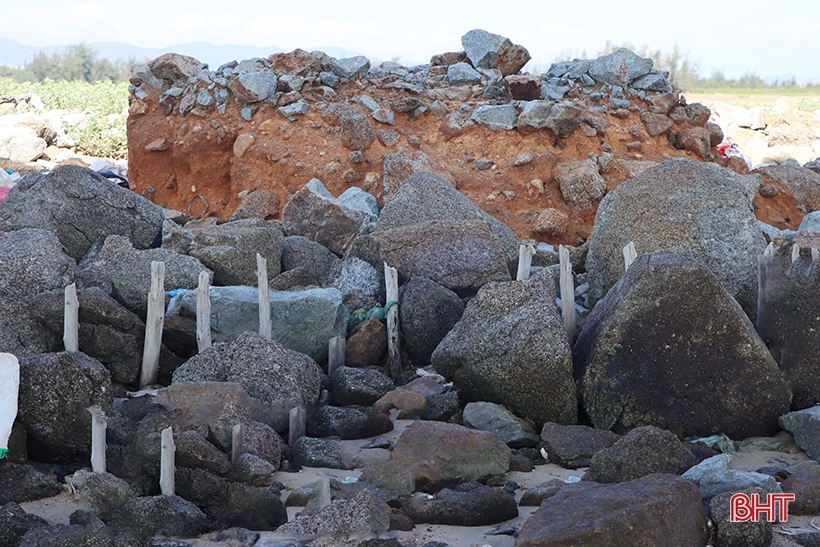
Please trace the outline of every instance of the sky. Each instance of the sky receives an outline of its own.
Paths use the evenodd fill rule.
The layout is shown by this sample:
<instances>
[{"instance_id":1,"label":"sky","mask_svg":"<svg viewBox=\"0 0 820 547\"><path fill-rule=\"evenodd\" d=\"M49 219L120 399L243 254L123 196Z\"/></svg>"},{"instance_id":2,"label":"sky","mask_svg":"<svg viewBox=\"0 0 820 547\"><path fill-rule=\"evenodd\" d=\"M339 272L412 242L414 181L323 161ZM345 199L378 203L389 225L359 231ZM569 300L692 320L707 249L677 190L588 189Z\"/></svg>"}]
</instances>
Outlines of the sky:
<instances>
[{"instance_id":1,"label":"sky","mask_svg":"<svg viewBox=\"0 0 820 547\"><path fill-rule=\"evenodd\" d=\"M0 0L0 37L35 46L114 41L145 47L163 47L179 43L204 41L219 45L275 46L286 51L334 46L384 60L397 60L406 65L426 63L433 54L461 49L460 36L477 27L506 37L528 49L535 65L548 65L558 57L596 56L608 41L669 52L676 46L693 62L697 62L704 77L719 69L730 79L753 72L762 77L796 75L820 81L820 0L758 0L621 2L593 0L548 0L482 1L416 0L409 2L338 0L283 1L279 0L170 0L95 0L79 2L68 0Z\"/></svg>"}]
</instances>

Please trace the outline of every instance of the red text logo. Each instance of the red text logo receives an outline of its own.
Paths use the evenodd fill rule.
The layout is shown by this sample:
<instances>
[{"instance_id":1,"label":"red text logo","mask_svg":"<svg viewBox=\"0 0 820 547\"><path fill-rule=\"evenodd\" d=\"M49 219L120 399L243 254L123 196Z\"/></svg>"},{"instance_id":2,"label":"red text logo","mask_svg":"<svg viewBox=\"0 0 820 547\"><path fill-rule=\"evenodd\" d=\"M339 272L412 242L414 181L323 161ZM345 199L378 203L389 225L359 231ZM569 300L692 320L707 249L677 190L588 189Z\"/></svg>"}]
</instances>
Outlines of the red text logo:
<instances>
[{"instance_id":1,"label":"red text logo","mask_svg":"<svg viewBox=\"0 0 820 547\"><path fill-rule=\"evenodd\" d=\"M730 498L730 522L759 521L763 514L768 522L786 522L788 518L788 503L795 500L795 493L773 493L767 494L764 502L762 496L737 493Z\"/></svg>"}]
</instances>

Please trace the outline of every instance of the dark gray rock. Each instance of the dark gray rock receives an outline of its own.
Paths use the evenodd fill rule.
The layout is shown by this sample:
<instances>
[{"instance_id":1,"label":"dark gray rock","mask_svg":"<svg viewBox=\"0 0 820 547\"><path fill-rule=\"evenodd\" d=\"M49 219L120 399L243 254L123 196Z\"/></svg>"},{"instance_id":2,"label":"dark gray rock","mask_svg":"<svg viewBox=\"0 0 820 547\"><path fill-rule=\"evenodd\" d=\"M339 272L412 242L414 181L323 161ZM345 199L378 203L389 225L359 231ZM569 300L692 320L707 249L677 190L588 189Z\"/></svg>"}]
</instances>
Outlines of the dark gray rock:
<instances>
[{"instance_id":1,"label":"dark gray rock","mask_svg":"<svg viewBox=\"0 0 820 547\"><path fill-rule=\"evenodd\" d=\"M62 485L52 476L47 476L30 466L5 462L0 465L0 505L4 506L10 502L21 503L33 501L58 495L62 490Z\"/></svg>"},{"instance_id":2,"label":"dark gray rock","mask_svg":"<svg viewBox=\"0 0 820 547\"><path fill-rule=\"evenodd\" d=\"M267 220L271 220L279 215L280 211L280 204L278 196L264 189L257 189L246 196L237 207L235 211L229 220L233 221L251 218L258 218Z\"/></svg>"},{"instance_id":3,"label":"dark gray rock","mask_svg":"<svg viewBox=\"0 0 820 547\"><path fill-rule=\"evenodd\" d=\"M482 402L473 402L466 405L463 412L464 425L472 428L491 432L500 440L512 448L529 447L535 447L540 439L532 425L518 417L502 406L494 403Z\"/></svg>"},{"instance_id":4,"label":"dark gray rock","mask_svg":"<svg viewBox=\"0 0 820 547\"><path fill-rule=\"evenodd\" d=\"M376 268L369 263L361 259L353 252L348 252L340 262L336 262L331 274L333 280L332 285L342 293L345 304L352 297L365 297L373 299L379 303L383 303L385 298L385 286L383 268ZM359 307L349 306L350 311L355 311Z\"/></svg>"},{"instance_id":5,"label":"dark gray rock","mask_svg":"<svg viewBox=\"0 0 820 547\"><path fill-rule=\"evenodd\" d=\"M206 516L192 503L178 496L135 497L126 503L108 525L113 527L131 532L137 535L150 537L156 535L187 537L195 537L206 531L209 526Z\"/></svg>"},{"instance_id":6,"label":"dark gray rock","mask_svg":"<svg viewBox=\"0 0 820 547\"><path fill-rule=\"evenodd\" d=\"M755 219L750 196L744 184L745 178L728 169L686 158L671 158L642 172L638 176L622 183L602 200L597 211L586 263L590 287L589 298L591 305L600 300L624 273L622 250L629 242L633 241L639 254L664 249L679 251L692 250L709 268L749 316L755 317L757 302L757 256L763 252L765 241Z\"/></svg>"},{"instance_id":7,"label":"dark gray rock","mask_svg":"<svg viewBox=\"0 0 820 547\"><path fill-rule=\"evenodd\" d=\"M93 405L98 405L104 410L110 406L112 397L110 374L98 361L81 353L42 354L20 360L20 384L17 419L26 427L29 456L37 461L61 462L69 459L90 457L91 441L91 415L86 409Z\"/></svg>"},{"instance_id":8,"label":"dark gray rock","mask_svg":"<svg viewBox=\"0 0 820 547\"><path fill-rule=\"evenodd\" d=\"M726 291L707 267L690 252L657 251L639 256L622 279L595 308L588 318L574 348L573 358L582 406L596 428L625 432L640 425L651 425L671 430L681 436L707 436L721 431L733 439L772 434L778 430L777 419L789 409L791 392L780 370L739 305ZM710 367L703 363L721 362L721 367Z\"/></svg>"},{"instance_id":9,"label":"dark gray rock","mask_svg":"<svg viewBox=\"0 0 820 547\"><path fill-rule=\"evenodd\" d=\"M424 363L429 363L433 352L441 341L460 319L464 311L464 302L452 291L426 277L415 276L409 279L400 289L399 312L403 346L409 354Z\"/></svg>"},{"instance_id":10,"label":"dark gray rock","mask_svg":"<svg viewBox=\"0 0 820 547\"><path fill-rule=\"evenodd\" d=\"M195 431L190 430L175 433L174 437L176 465L192 468L200 468L219 475L226 475L230 467L229 460L225 453L214 446L201 434Z\"/></svg>"},{"instance_id":11,"label":"dark gray rock","mask_svg":"<svg viewBox=\"0 0 820 547\"><path fill-rule=\"evenodd\" d=\"M463 35L461 40L464 50L472 65L477 68L498 69L503 76L517 73L530 59L530 55L524 47L514 44L507 38L478 29L470 31Z\"/></svg>"},{"instance_id":12,"label":"dark gray rock","mask_svg":"<svg viewBox=\"0 0 820 547\"><path fill-rule=\"evenodd\" d=\"M519 504L521 506L540 506L544 500L553 496L558 493L565 483L559 479L553 479L545 483L527 489L522 495Z\"/></svg>"},{"instance_id":13,"label":"dark gray rock","mask_svg":"<svg viewBox=\"0 0 820 547\"><path fill-rule=\"evenodd\" d=\"M593 455L589 467L582 480L606 483L624 482L654 473L663 473L680 475L698 463L694 455L671 432L650 426L635 428L610 446L599 451Z\"/></svg>"},{"instance_id":14,"label":"dark gray rock","mask_svg":"<svg viewBox=\"0 0 820 547\"><path fill-rule=\"evenodd\" d=\"M387 412L378 410L372 407L350 406L343 407L327 406L321 406L316 414L316 430L320 436L335 436L345 440L354 439L361 439L378 436L393 430L393 425Z\"/></svg>"},{"instance_id":15,"label":"dark gray rock","mask_svg":"<svg viewBox=\"0 0 820 547\"><path fill-rule=\"evenodd\" d=\"M20 547L86 547L90 545L110 547L153 547L151 540L145 537L138 537L131 533L112 530L104 526L102 522L98 520L88 526L78 523L49 525L35 528L27 532L19 543ZM73 518L79 511L72 514Z\"/></svg>"},{"instance_id":16,"label":"dark gray rock","mask_svg":"<svg viewBox=\"0 0 820 547\"><path fill-rule=\"evenodd\" d=\"M641 90L661 92L666 91L670 89L670 85L668 80L662 73L654 72L649 73L632 81L631 86L636 89Z\"/></svg>"},{"instance_id":17,"label":"dark gray rock","mask_svg":"<svg viewBox=\"0 0 820 547\"><path fill-rule=\"evenodd\" d=\"M281 263L283 272L299 267L304 268L311 284L319 286L327 286L331 281L331 272L335 264L339 260L332 252L322 245L303 236L286 236L284 240Z\"/></svg>"},{"instance_id":18,"label":"dark gray rock","mask_svg":"<svg viewBox=\"0 0 820 547\"><path fill-rule=\"evenodd\" d=\"M59 333L55 333L38 321L28 298L11 294L5 290L0 290L0 352L13 354L19 358L29 357L43 353L58 351L63 348L62 337L62 326Z\"/></svg>"},{"instance_id":19,"label":"dark gray rock","mask_svg":"<svg viewBox=\"0 0 820 547\"><path fill-rule=\"evenodd\" d=\"M789 506L789 513L793 515L815 515L820 513L820 477L817 473L810 471L803 471L792 474L780 484L784 493L791 493L795 494L795 499Z\"/></svg>"},{"instance_id":20,"label":"dark gray rock","mask_svg":"<svg viewBox=\"0 0 820 547\"><path fill-rule=\"evenodd\" d=\"M787 413L778 418L778 424L783 428L791 432L798 446L804 450L813 460L820 460L820 406L814 406L801 410Z\"/></svg>"},{"instance_id":21,"label":"dark gray rock","mask_svg":"<svg viewBox=\"0 0 820 547\"><path fill-rule=\"evenodd\" d=\"M356 536L371 537L379 535L389 530L391 511L390 507L369 491L364 491L349 500L335 502L325 507L315 516L295 519L285 524L277 531L289 537L297 537L306 540L325 537L335 538Z\"/></svg>"},{"instance_id":22,"label":"dark gray rock","mask_svg":"<svg viewBox=\"0 0 820 547\"><path fill-rule=\"evenodd\" d=\"M48 526L48 522L44 519L36 515L27 513L16 503L10 502L3 504L0 508L0 544L9 547L18 547L22 538L29 530L40 527Z\"/></svg>"},{"instance_id":23,"label":"dark gray rock","mask_svg":"<svg viewBox=\"0 0 820 547\"><path fill-rule=\"evenodd\" d=\"M518 114L515 108L511 104L494 106L490 105L481 106L475 109L470 118L475 122L497 132L498 131L511 130L515 128L517 124Z\"/></svg>"},{"instance_id":24,"label":"dark gray rock","mask_svg":"<svg viewBox=\"0 0 820 547\"><path fill-rule=\"evenodd\" d=\"M461 410L461 403L457 391L448 391L443 393L430 395L426 396L426 407L424 419L429 420L446 422Z\"/></svg>"},{"instance_id":25,"label":"dark gray rock","mask_svg":"<svg viewBox=\"0 0 820 547\"><path fill-rule=\"evenodd\" d=\"M558 184L563 198L573 206L580 208L593 208L604 195L607 189L605 179L599 174L597 163L593 160L587 159L573 162L558 162L553 169L553 177Z\"/></svg>"},{"instance_id":26,"label":"dark gray rock","mask_svg":"<svg viewBox=\"0 0 820 547\"><path fill-rule=\"evenodd\" d=\"M278 469L282 460L282 454L285 449L285 443L276 431L271 427L266 424L255 421L250 421L243 424L243 435L241 439L244 455L253 456L272 466L274 471Z\"/></svg>"},{"instance_id":27,"label":"dark gray rock","mask_svg":"<svg viewBox=\"0 0 820 547\"><path fill-rule=\"evenodd\" d=\"M327 360L328 342L333 337L345 335L349 313L342 301L342 294L335 288L315 288L301 291L269 291L271 318L272 338L286 348L303 353L320 362ZM233 286L229 287L210 287L211 309L211 337L214 342L233 343L246 332L259 332L258 291L256 287ZM168 337L191 346L196 346L196 290L185 290L178 293L169 303L164 324Z\"/></svg>"},{"instance_id":28,"label":"dark gray rock","mask_svg":"<svg viewBox=\"0 0 820 547\"><path fill-rule=\"evenodd\" d=\"M501 488L492 488L488 486L481 486L465 492L443 489L432 500L416 497L410 497L402 500L401 511L412 519L414 523L419 524L425 523L458 526L485 526L499 523L518 517L518 511L515 499Z\"/></svg>"},{"instance_id":29,"label":"dark gray rock","mask_svg":"<svg viewBox=\"0 0 820 547\"><path fill-rule=\"evenodd\" d=\"M564 425L548 422L543 425L540 437L544 448L548 455L549 461L566 468L574 469L584 467L588 467L594 454L614 444L622 436L607 430L596 429L583 425Z\"/></svg>"},{"instance_id":30,"label":"dark gray rock","mask_svg":"<svg viewBox=\"0 0 820 547\"><path fill-rule=\"evenodd\" d=\"M293 447L294 463L300 466L315 467L323 467L337 469L352 469L361 466L362 461L344 452L342 445L339 440L308 437L300 437Z\"/></svg>"},{"instance_id":31,"label":"dark gray rock","mask_svg":"<svg viewBox=\"0 0 820 547\"><path fill-rule=\"evenodd\" d=\"M737 492L757 487L768 493L780 492L781 488L774 477L762 473L741 471L730 468L731 456L725 454L721 454L705 460L683 473L682 478L690 481L698 485L701 497L706 500L714 497L719 494L729 492Z\"/></svg>"},{"instance_id":32,"label":"dark gray rock","mask_svg":"<svg viewBox=\"0 0 820 547\"><path fill-rule=\"evenodd\" d=\"M389 203L400 188L411 176L417 173L431 172L444 177L454 182L450 173L438 167L436 163L424 152L420 150L412 150L403 148L384 156L382 169L383 173L383 188L382 197L385 203Z\"/></svg>"},{"instance_id":33,"label":"dark gray rock","mask_svg":"<svg viewBox=\"0 0 820 547\"><path fill-rule=\"evenodd\" d=\"M299 406L304 407L311 416L317 407L320 388L320 371L316 363L306 355L287 349L275 341L266 339L255 333L247 332L228 345L217 344L190 359L173 373L173 383L192 382L235 382L241 385L249 395L258 399L267 405L275 422L271 424L277 431L287 430L290 409Z\"/></svg>"},{"instance_id":34,"label":"dark gray rock","mask_svg":"<svg viewBox=\"0 0 820 547\"><path fill-rule=\"evenodd\" d=\"M24 177L0 205L0 231L12 231L27 228L47 229L55 233L65 248L68 255L78 261L96 244L102 242L107 236L115 234L126 237L137 248L147 248L154 242L161 231L164 218L161 209L146 199L111 182L92 170L67 164L45 175L34 174Z\"/></svg>"},{"instance_id":35,"label":"dark gray rock","mask_svg":"<svg viewBox=\"0 0 820 547\"><path fill-rule=\"evenodd\" d=\"M591 61L588 70L589 75L597 82L626 87L630 82L648 74L653 67L652 59L644 59L624 47L619 50Z\"/></svg>"},{"instance_id":36,"label":"dark gray rock","mask_svg":"<svg viewBox=\"0 0 820 547\"><path fill-rule=\"evenodd\" d=\"M589 482L565 485L557 494L545 500L521 528L516 544L521 547L533 547L538 545L667 545L698 547L705 545L709 537L698 490L693 484L674 475L653 474L628 482L606 485Z\"/></svg>"},{"instance_id":37,"label":"dark gray rock","mask_svg":"<svg viewBox=\"0 0 820 547\"><path fill-rule=\"evenodd\" d=\"M270 486L274 481L273 475L278 470L278 466L274 466L269 462L254 455L249 453L243 453L239 458L232 468L228 476L230 480L243 483L251 486L262 487Z\"/></svg>"},{"instance_id":38,"label":"dark gray rock","mask_svg":"<svg viewBox=\"0 0 820 547\"><path fill-rule=\"evenodd\" d=\"M197 233L187 253L198 260L213 272L213 284L218 285L239 285L256 286L258 280L256 255L257 253L267 260L267 271L269 281L281 272L281 260L284 237L280 223L258 219L247 219L225 223Z\"/></svg>"},{"instance_id":39,"label":"dark gray rock","mask_svg":"<svg viewBox=\"0 0 820 547\"><path fill-rule=\"evenodd\" d=\"M108 237L100 250L77 274L79 288L101 287L125 307L142 318L146 316L148 295L151 284L151 261L165 262L165 275L164 282L166 290L183 289L197 289L199 272L206 271L212 279L212 272L193 257L182 255L167 249L136 250L124 236L114 235Z\"/></svg>"},{"instance_id":40,"label":"dark gray rock","mask_svg":"<svg viewBox=\"0 0 820 547\"><path fill-rule=\"evenodd\" d=\"M370 62L367 57L360 55L355 57L340 59L330 59L329 64L330 69L337 75L342 78L352 79L360 75L366 74L370 68Z\"/></svg>"},{"instance_id":41,"label":"dark gray rock","mask_svg":"<svg viewBox=\"0 0 820 547\"><path fill-rule=\"evenodd\" d=\"M341 366L335 372L332 378L333 399L334 403L341 406L352 405L370 406L387 393L395 388L394 382L384 374L378 371L366 369Z\"/></svg>"},{"instance_id":42,"label":"dark gray rock","mask_svg":"<svg viewBox=\"0 0 820 547\"><path fill-rule=\"evenodd\" d=\"M273 72L266 70L258 70L260 71L247 72L240 74L232 80L229 87L239 100L246 103L255 103L267 100L275 95L278 82L277 76Z\"/></svg>"},{"instance_id":43,"label":"dark gray rock","mask_svg":"<svg viewBox=\"0 0 820 547\"><path fill-rule=\"evenodd\" d=\"M566 103L559 103L555 104L545 101L528 101L524 106L517 122L519 132L526 135L539 130L546 130L552 137L554 142L564 138L580 127L583 120L583 111L576 106Z\"/></svg>"},{"instance_id":44,"label":"dark gray rock","mask_svg":"<svg viewBox=\"0 0 820 547\"><path fill-rule=\"evenodd\" d=\"M736 492L725 492L714 497L709 504L708 510L710 518L714 526L713 537L713 546L718 547L767 547L771 545L773 536L772 523L768 522L765 517L744 522L731 522L730 499ZM747 495L766 497L762 489L753 488L742 491Z\"/></svg>"},{"instance_id":45,"label":"dark gray rock","mask_svg":"<svg viewBox=\"0 0 820 547\"><path fill-rule=\"evenodd\" d=\"M54 289L63 289L74 280L76 273L76 265L73 259L65 254L63 246L53 232L43 229L26 228L0 234L0 290L17 296L26 297Z\"/></svg>"},{"instance_id":46,"label":"dark gray rock","mask_svg":"<svg viewBox=\"0 0 820 547\"><path fill-rule=\"evenodd\" d=\"M344 116L341 121L341 140L343 145L350 150L357 151L364 150L370 147L375 140L375 134L369 121L363 115L356 113L352 113Z\"/></svg>"},{"instance_id":47,"label":"dark gray rock","mask_svg":"<svg viewBox=\"0 0 820 547\"><path fill-rule=\"evenodd\" d=\"M555 285L551 272L545 271L524 282L493 283L482 288L474 299L469 302L461 319L439 345L432 355L432 363L438 373L452 380L460 395L468 401L482 400L502 404L521 417L531 419L538 427L548 421L569 424L576 423L577 406L569 346L566 333L555 303Z\"/></svg>"},{"instance_id":48,"label":"dark gray rock","mask_svg":"<svg viewBox=\"0 0 820 547\"><path fill-rule=\"evenodd\" d=\"M470 85L480 83L482 78L480 73L473 69L471 65L465 62L461 62L448 66L447 77L451 85Z\"/></svg>"},{"instance_id":49,"label":"dark gray rock","mask_svg":"<svg viewBox=\"0 0 820 547\"><path fill-rule=\"evenodd\" d=\"M138 497L139 493L124 480L110 473L95 473L82 469L75 472L72 478L72 483L79 499L90 506L97 517L108 520L132 498Z\"/></svg>"}]
</instances>

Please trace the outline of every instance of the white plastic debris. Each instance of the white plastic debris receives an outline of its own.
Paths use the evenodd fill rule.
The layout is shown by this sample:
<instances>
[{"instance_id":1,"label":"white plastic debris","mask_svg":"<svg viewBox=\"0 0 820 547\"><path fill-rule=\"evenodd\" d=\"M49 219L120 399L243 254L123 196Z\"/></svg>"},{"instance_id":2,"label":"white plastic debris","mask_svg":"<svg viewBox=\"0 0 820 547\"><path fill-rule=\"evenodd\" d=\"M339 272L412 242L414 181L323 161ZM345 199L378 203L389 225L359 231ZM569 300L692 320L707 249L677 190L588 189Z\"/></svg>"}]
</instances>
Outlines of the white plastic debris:
<instances>
[{"instance_id":1,"label":"white plastic debris","mask_svg":"<svg viewBox=\"0 0 820 547\"><path fill-rule=\"evenodd\" d=\"M0 353L0 458L5 457L8 451L8 442L14 421L16 417L18 408L18 398L20 377L19 372L19 363L17 359L14 355L6 353Z\"/></svg>"}]
</instances>

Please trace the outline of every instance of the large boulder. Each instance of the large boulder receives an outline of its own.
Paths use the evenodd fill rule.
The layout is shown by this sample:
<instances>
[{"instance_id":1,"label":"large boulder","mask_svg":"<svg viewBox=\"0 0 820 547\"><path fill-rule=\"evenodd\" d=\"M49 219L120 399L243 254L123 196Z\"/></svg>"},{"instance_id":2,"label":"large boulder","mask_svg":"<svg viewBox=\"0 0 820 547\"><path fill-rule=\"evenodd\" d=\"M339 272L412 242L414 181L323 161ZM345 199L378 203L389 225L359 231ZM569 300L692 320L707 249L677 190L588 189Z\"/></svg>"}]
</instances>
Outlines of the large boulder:
<instances>
[{"instance_id":1,"label":"large boulder","mask_svg":"<svg viewBox=\"0 0 820 547\"><path fill-rule=\"evenodd\" d=\"M571 425L567 426L550 422L544 424L540 435L543 447L547 453L549 461L566 468L574 469L589 466L592 458L596 453L610 447L619 439L620 435L606 430L596 429L583 425Z\"/></svg>"},{"instance_id":2,"label":"large boulder","mask_svg":"<svg viewBox=\"0 0 820 547\"><path fill-rule=\"evenodd\" d=\"M31 466L8 462L4 462L0 467L0 505L4 506L9 503L22 503L58 495L63 489L54 476L42 474Z\"/></svg>"},{"instance_id":3,"label":"large boulder","mask_svg":"<svg viewBox=\"0 0 820 547\"><path fill-rule=\"evenodd\" d=\"M277 534L309 541L318 538L336 538L338 542L343 538L347 539L353 536L364 536L371 537L388 531L390 527L391 508L369 491L362 491L350 500L336 501L325 507L316 515L297 518L284 524L277 530Z\"/></svg>"},{"instance_id":4,"label":"large boulder","mask_svg":"<svg viewBox=\"0 0 820 547\"><path fill-rule=\"evenodd\" d=\"M388 461L368 464L363 471L361 480L401 495L408 495L415 491L436 492L442 488L454 486L460 482L479 480L504 474L509 470L511 450L491 433L473 430L454 424L429 421L416 421L404 431L397 441Z\"/></svg>"},{"instance_id":5,"label":"large boulder","mask_svg":"<svg viewBox=\"0 0 820 547\"><path fill-rule=\"evenodd\" d=\"M778 430L777 418L789 410L791 391L768 350L739 306L708 268L691 252L656 251L638 257L621 280L595 308L588 318L574 348L573 358L582 407L595 427L624 432L641 425L653 425L686 436L706 436L721 432L733 438L772 434Z\"/></svg>"},{"instance_id":6,"label":"large boulder","mask_svg":"<svg viewBox=\"0 0 820 547\"><path fill-rule=\"evenodd\" d=\"M269 281L280 274L284 235L279 223L260 219L245 219L226 223L197 233L189 249L187 254L198 259L204 265L213 271L213 283L217 285L243 285L256 286L258 281L257 270L257 253L267 260L267 272Z\"/></svg>"},{"instance_id":7,"label":"large boulder","mask_svg":"<svg viewBox=\"0 0 820 547\"><path fill-rule=\"evenodd\" d=\"M38 461L62 462L74 458L89 458L91 449L91 416L86 408L97 404L104 410L110 406L112 398L110 375L101 363L79 352L63 352L54 354L42 354L20 360L20 384L18 408L18 420L26 427L29 456Z\"/></svg>"},{"instance_id":8,"label":"large boulder","mask_svg":"<svg viewBox=\"0 0 820 547\"><path fill-rule=\"evenodd\" d=\"M342 256L351 246L354 238L361 233L366 233L377 216L370 210L362 210L346 200L344 194L335 199L318 179L312 179L300 190L294 194L282 211L282 224L288 235L302 235L323 245L335 253Z\"/></svg>"},{"instance_id":9,"label":"large boulder","mask_svg":"<svg viewBox=\"0 0 820 547\"><path fill-rule=\"evenodd\" d=\"M339 260L332 252L322 245L303 236L286 236L284 240L281 263L283 272L297 268L303 268L310 283L319 286L325 286L331 282L331 272L334 266Z\"/></svg>"},{"instance_id":10,"label":"large boulder","mask_svg":"<svg viewBox=\"0 0 820 547\"><path fill-rule=\"evenodd\" d=\"M546 499L521 528L515 547L534 547L554 545L629 545L699 547L706 545L709 536L698 490L693 484L674 475L655 474L615 485L584 482L564 486L553 496Z\"/></svg>"},{"instance_id":11,"label":"large boulder","mask_svg":"<svg viewBox=\"0 0 820 547\"><path fill-rule=\"evenodd\" d=\"M64 289L66 285L72 283L76 274L76 262L66 254L63 246L53 232L38 228L25 228L17 231L0 233L0 291L26 297L54 289Z\"/></svg>"},{"instance_id":12,"label":"large boulder","mask_svg":"<svg viewBox=\"0 0 820 547\"><path fill-rule=\"evenodd\" d=\"M47 174L30 174L23 178L0 205L0 231L11 231L26 228L45 228L54 232L66 249L67 254L76 260L80 260L92 246L114 234L126 237L134 247L144 249L155 243L161 231L164 218L161 209L146 199L114 184L94 171L80 167L67 165Z\"/></svg>"},{"instance_id":13,"label":"large boulder","mask_svg":"<svg viewBox=\"0 0 820 547\"><path fill-rule=\"evenodd\" d=\"M540 440L532 424L518 417L501 405L485 402L473 402L466 405L463 412L464 425L479 430L490 431L500 440L512 448L535 447Z\"/></svg>"},{"instance_id":14,"label":"large boulder","mask_svg":"<svg viewBox=\"0 0 820 547\"><path fill-rule=\"evenodd\" d=\"M79 288L101 287L125 307L141 317L146 317L148 296L151 285L151 262L156 261L165 263L164 285L167 290L182 289L195 289L198 285L199 272L206 271L211 278L213 273L195 258L179 254L167 249L136 250L126 237L115 235L107 237L100 251L78 271Z\"/></svg>"},{"instance_id":15,"label":"large boulder","mask_svg":"<svg viewBox=\"0 0 820 547\"><path fill-rule=\"evenodd\" d=\"M487 486L480 486L465 492L443 489L431 500L420 497L410 497L402 500L401 512L410 517L414 523L419 524L425 523L442 524L456 526L485 526L509 520L518 517L518 509L514 497L500 488L494 488Z\"/></svg>"},{"instance_id":16,"label":"large boulder","mask_svg":"<svg viewBox=\"0 0 820 547\"><path fill-rule=\"evenodd\" d=\"M786 245L774 252L771 259L765 262L760 274L762 291L760 298L757 327L761 337L784 372L794 394L792 410L807 409L820 403L820 302L816 297L820 288L820 262L813 260L808 256L800 256L796 261L791 258L793 247Z\"/></svg>"},{"instance_id":17,"label":"large boulder","mask_svg":"<svg viewBox=\"0 0 820 547\"><path fill-rule=\"evenodd\" d=\"M461 39L464 50L472 65L477 68L498 69L503 76L517 73L530 59L530 55L524 47L514 44L507 38L479 29L468 31Z\"/></svg>"},{"instance_id":18,"label":"large boulder","mask_svg":"<svg viewBox=\"0 0 820 547\"><path fill-rule=\"evenodd\" d=\"M564 326L555 303L555 283L551 272L545 271L523 282L492 283L482 288L474 299L469 302L461 319L433 352L432 363L438 373L452 380L460 395L467 400L495 402L506 406L519 416L532 420L538 427L548 421L571 425L577 421L577 401L572 373L571 352Z\"/></svg>"},{"instance_id":19,"label":"large boulder","mask_svg":"<svg viewBox=\"0 0 820 547\"><path fill-rule=\"evenodd\" d=\"M464 311L464 302L452 291L426 277L416 276L409 279L401 288L399 296L400 305L399 310L403 346L409 354L424 363L429 363L433 352L441 341L460 319Z\"/></svg>"},{"instance_id":20,"label":"large boulder","mask_svg":"<svg viewBox=\"0 0 820 547\"><path fill-rule=\"evenodd\" d=\"M306 355L287 349L275 341L266 339L254 332L246 332L229 344L217 344L190 359L173 373L173 384L184 382L235 382L241 385L249 395L258 399L268 406L273 419L272 427L280 432L287 430L290 408L304 407L311 416L317 407L320 389L320 370L316 362Z\"/></svg>"},{"instance_id":21,"label":"large boulder","mask_svg":"<svg viewBox=\"0 0 820 547\"><path fill-rule=\"evenodd\" d=\"M169 536L190 537L197 536L207 530L208 526L207 518L196 505L178 496L162 496L133 498L125 503L108 525L138 535L151 537L160 534Z\"/></svg>"},{"instance_id":22,"label":"large boulder","mask_svg":"<svg viewBox=\"0 0 820 547\"><path fill-rule=\"evenodd\" d=\"M638 176L622 183L603 198L597 210L586 263L588 275L590 304L598 302L624 273L622 249L633 241L639 254L664 249L695 252L750 317L755 317L757 298L757 257L765 247L765 241L755 218L750 195L745 185L749 176L736 174L731 170L685 158L671 158L641 172Z\"/></svg>"},{"instance_id":23,"label":"large boulder","mask_svg":"<svg viewBox=\"0 0 820 547\"><path fill-rule=\"evenodd\" d=\"M626 87L629 83L650 73L654 63L651 58L642 58L626 48L621 48L614 52L591 61L588 70L589 75L597 82Z\"/></svg>"},{"instance_id":24,"label":"large boulder","mask_svg":"<svg viewBox=\"0 0 820 547\"><path fill-rule=\"evenodd\" d=\"M29 299L9 293L3 289L0 293L0 352L15 354L18 358L28 357L39 354L58 351L63 348L62 339L62 326L59 333L50 330L38 320L32 311Z\"/></svg>"},{"instance_id":25,"label":"large boulder","mask_svg":"<svg viewBox=\"0 0 820 547\"><path fill-rule=\"evenodd\" d=\"M269 292L272 332L272 338L286 348L309 355L314 360L319 362L327 360L328 342L331 338L345 335L349 312L342 302L342 294L335 288L324 289L315 288L302 291L273 291ZM259 332L258 290L255 286L210 287L211 313L211 334L213 342L232 342L245 332ZM171 336L188 345L196 346L196 290L185 290L177 293L168 305L165 328Z\"/></svg>"},{"instance_id":26,"label":"large boulder","mask_svg":"<svg viewBox=\"0 0 820 547\"><path fill-rule=\"evenodd\" d=\"M763 473L743 471L731 468L731 456L726 454L719 454L705 460L683 473L682 478L692 482L699 487L701 496L705 501L722 493L742 491L751 488L760 488L769 493L778 493L782 491L775 477Z\"/></svg>"}]
</instances>

